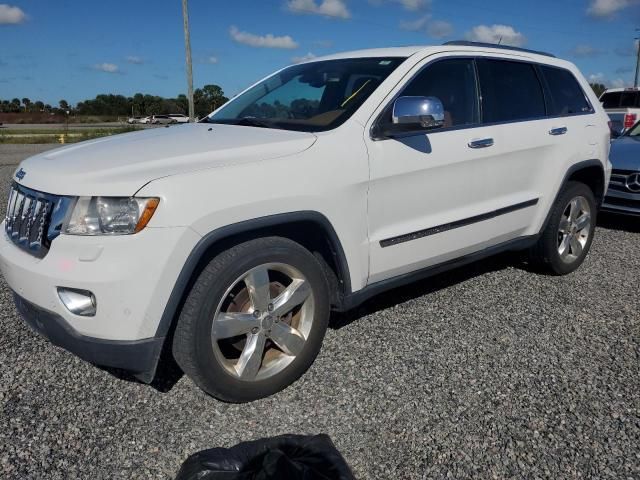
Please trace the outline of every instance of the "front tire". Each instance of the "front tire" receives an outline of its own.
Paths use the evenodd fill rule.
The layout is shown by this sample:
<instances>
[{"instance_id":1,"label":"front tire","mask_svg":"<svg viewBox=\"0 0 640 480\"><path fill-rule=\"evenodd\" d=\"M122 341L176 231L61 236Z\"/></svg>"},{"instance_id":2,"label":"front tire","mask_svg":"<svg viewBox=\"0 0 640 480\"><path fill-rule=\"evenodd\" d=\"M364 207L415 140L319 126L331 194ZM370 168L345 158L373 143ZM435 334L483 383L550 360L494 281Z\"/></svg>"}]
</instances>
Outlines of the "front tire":
<instances>
[{"instance_id":1,"label":"front tire","mask_svg":"<svg viewBox=\"0 0 640 480\"><path fill-rule=\"evenodd\" d=\"M597 206L593 192L588 186L580 182L571 181L566 184L552 208L548 222L538 241L530 250L529 257L532 264L556 275L565 275L571 273L581 266L591 246L595 230L597 215Z\"/></svg>"},{"instance_id":2,"label":"front tire","mask_svg":"<svg viewBox=\"0 0 640 480\"><path fill-rule=\"evenodd\" d=\"M232 402L247 402L271 395L285 388L300 377L311 365L319 352L329 319L329 295L327 283L320 263L308 250L293 241L278 237L267 237L242 243L216 256L201 272L188 295L178 321L173 341L173 354L179 366L204 391L221 400Z\"/></svg>"}]
</instances>

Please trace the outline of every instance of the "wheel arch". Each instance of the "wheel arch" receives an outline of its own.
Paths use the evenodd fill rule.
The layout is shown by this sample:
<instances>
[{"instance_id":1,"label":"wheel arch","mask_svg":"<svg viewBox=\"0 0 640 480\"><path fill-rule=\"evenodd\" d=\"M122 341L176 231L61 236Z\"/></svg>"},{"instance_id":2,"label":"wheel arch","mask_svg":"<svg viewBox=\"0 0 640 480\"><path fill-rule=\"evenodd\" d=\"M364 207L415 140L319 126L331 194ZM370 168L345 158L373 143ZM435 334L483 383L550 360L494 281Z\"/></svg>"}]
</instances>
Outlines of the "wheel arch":
<instances>
[{"instance_id":1,"label":"wheel arch","mask_svg":"<svg viewBox=\"0 0 640 480\"><path fill-rule=\"evenodd\" d=\"M345 295L351 292L350 273L344 250L335 230L327 217L317 211L300 211L272 215L239 222L216 229L203 236L192 250L184 264L171 292L156 332L156 337L165 337L170 334L186 297L193 283L206 264L219 253L243 241L266 236L281 236L295 241L307 248L320 260L330 285L332 304L340 305Z\"/></svg>"},{"instance_id":2,"label":"wheel arch","mask_svg":"<svg viewBox=\"0 0 640 480\"><path fill-rule=\"evenodd\" d=\"M591 188L595 196L598 208L602 203L606 187L605 180L605 170L601 161L597 159L584 160L573 165L567 170L554 198L552 205L556 203L564 188L569 181L578 181L584 183ZM544 231L550 219L553 208L551 206L540 231Z\"/></svg>"}]
</instances>

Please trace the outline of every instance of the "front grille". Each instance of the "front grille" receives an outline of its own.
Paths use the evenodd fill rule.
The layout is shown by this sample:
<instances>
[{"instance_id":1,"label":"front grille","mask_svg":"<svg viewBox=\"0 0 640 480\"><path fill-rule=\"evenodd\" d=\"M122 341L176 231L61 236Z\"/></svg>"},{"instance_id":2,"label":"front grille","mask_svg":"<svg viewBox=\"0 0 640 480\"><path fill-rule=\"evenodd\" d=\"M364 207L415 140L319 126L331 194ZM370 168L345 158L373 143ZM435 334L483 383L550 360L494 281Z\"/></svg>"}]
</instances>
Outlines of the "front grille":
<instances>
[{"instance_id":1,"label":"front grille","mask_svg":"<svg viewBox=\"0 0 640 480\"><path fill-rule=\"evenodd\" d=\"M638 171L618 170L614 170L612 173L609 185L609 189L636 194L640 192L628 188L627 179L630 175L634 175L638 173Z\"/></svg>"},{"instance_id":2,"label":"front grille","mask_svg":"<svg viewBox=\"0 0 640 480\"><path fill-rule=\"evenodd\" d=\"M10 192L5 219L5 230L7 235L17 246L35 256L41 258L47 254L52 240L59 235L66 211L72 197L58 196L44 193L29 189L13 182Z\"/></svg>"},{"instance_id":3,"label":"front grille","mask_svg":"<svg viewBox=\"0 0 640 480\"><path fill-rule=\"evenodd\" d=\"M607 197L605 201L605 206L611 206L615 207L626 208L634 210L640 210L640 201L620 198L616 197Z\"/></svg>"}]
</instances>

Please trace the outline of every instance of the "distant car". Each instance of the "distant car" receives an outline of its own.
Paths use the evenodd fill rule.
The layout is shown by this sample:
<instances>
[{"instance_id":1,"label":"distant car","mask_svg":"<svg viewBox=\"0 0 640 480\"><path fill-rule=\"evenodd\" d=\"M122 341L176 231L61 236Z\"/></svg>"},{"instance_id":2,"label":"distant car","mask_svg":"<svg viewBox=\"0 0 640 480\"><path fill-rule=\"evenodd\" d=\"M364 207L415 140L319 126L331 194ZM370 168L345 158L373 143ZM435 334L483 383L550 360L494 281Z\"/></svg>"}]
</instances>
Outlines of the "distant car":
<instances>
[{"instance_id":1,"label":"distant car","mask_svg":"<svg viewBox=\"0 0 640 480\"><path fill-rule=\"evenodd\" d=\"M138 123L143 124L150 124L151 122L152 117L151 116L141 117Z\"/></svg>"},{"instance_id":2,"label":"distant car","mask_svg":"<svg viewBox=\"0 0 640 480\"><path fill-rule=\"evenodd\" d=\"M149 123L156 124L168 124L177 123L177 121L169 116L170 115L153 115L151 118L151 122Z\"/></svg>"},{"instance_id":3,"label":"distant car","mask_svg":"<svg viewBox=\"0 0 640 480\"><path fill-rule=\"evenodd\" d=\"M146 117L136 116L132 116L127 119L127 123L129 124L133 124L142 123L141 120Z\"/></svg>"},{"instance_id":4,"label":"distant car","mask_svg":"<svg viewBox=\"0 0 640 480\"><path fill-rule=\"evenodd\" d=\"M608 190L601 210L631 215L640 215L640 121L622 136L611 143L610 158L613 168Z\"/></svg>"},{"instance_id":5,"label":"distant car","mask_svg":"<svg viewBox=\"0 0 640 480\"><path fill-rule=\"evenodd\" d=\"M612 123L611 129L621 135L636 124L640 119L640 89L632 88L615 88L606 90L601 96L600 100Z\"/></svg>"},{"instance_id":6,"label":"distant car","mask_svg":"<svg viewBox=\"0 0 640 480\"><path fill-rule=\"evenodd\" d=\"M183 114L169 114L167 116L175 120L177 124L178 123L188 123L189 121L189 117Z\"/></svg>"}]
</instances>

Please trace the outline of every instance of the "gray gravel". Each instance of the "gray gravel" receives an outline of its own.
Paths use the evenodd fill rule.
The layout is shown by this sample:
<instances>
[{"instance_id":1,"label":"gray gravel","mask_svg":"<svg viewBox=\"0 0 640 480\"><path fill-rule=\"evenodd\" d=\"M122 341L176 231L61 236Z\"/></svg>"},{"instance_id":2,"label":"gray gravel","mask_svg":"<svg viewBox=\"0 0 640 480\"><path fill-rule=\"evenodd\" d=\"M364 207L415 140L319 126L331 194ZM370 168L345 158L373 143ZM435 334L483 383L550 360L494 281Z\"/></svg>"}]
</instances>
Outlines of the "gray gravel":
<instances>
[{"instance_id":1,"label":"gray gravel","mask_svg":"<svg viewBox=\"0 0 640 480\"><path fill-rule=\"evenodd\" d=\"M62 146L63 145L51 144L0 144L0 165L10 165L14 167L23 159L54 148Z\"/></svg>"},{"instance_id":2,"label":"gray gravel","mask_svg":"<svg viewBox=\"0 0 640 480\"><path fill-rule=\"evenodd\" d=\"M167 393L116 378L56 348L31 332L18 318L5 283L0 284L0 477L20 479L87 479L172 478L186 456L198 450L283 433L328 433L360 479L493 478L640 478L640 318L638 297L640 265L640 221L606 217L599 227L593 249L581 271L561 279L529 272L512 257L496 258L378 297L354 313L334 318L318 360L302 379L276 396L250 404L227 405L205 396L184 376ZM4 198L13 166L0 166L0 198Z\"/></svg>"}]
</instances>

